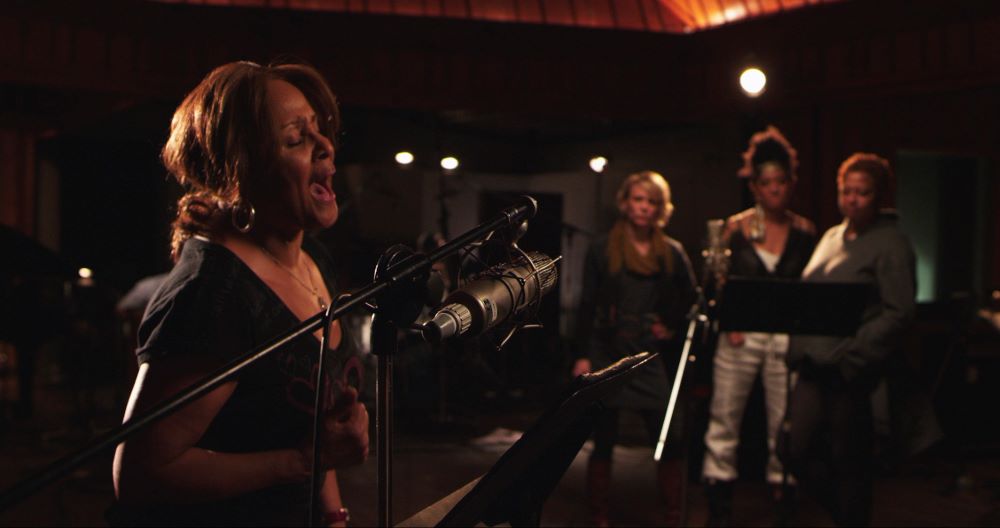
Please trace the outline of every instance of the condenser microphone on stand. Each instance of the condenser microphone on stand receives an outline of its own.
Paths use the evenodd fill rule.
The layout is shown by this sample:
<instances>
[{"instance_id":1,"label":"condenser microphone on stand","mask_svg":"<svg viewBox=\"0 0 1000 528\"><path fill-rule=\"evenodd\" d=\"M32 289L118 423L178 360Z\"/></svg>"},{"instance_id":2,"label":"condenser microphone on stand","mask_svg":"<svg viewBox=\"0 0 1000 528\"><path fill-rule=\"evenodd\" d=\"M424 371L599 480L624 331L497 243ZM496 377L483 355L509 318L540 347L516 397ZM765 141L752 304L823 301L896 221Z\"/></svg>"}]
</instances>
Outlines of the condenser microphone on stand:
<instances>
[{"instance_id":1,"label":"condenser microphone on stand","mask_svg":"<svg viewBox=\"0 0 1000 528\"><path fill-rule=\"evenodd\" d=\"M668 401L667 409L662 423L659 437L654 450L654 460L658 462L661 460L685 371L689 359L693 359L691 352L695 334L698 326L702 324L713 324L711 320L705 313L715 302L719 295L721 286L728 268L731 254L725 234L725 220L714 219L707 222L707 244L701 255L705 258L704 277L702 283L709 288L710 297L706 300L703 288L697 288L697 298L687 316L689 323Z\"/></svg>"},{"instance_id":2,"label":"condenser microphone on stand","mask_svg":"<svg viewBox=\"0 0 1000 528\"><path fill-rule=\"evenodd\" d=\"M445 299L443 305L423 327L423 336L428 342L437 343L454 336L472 336L477 335L507 320L540 300L541 296L552 290L558 278L558 271L555 265L558 259L554 260L539 252L530 252L509 263L495 266L482 273L477 279L454 292Z\"/></svg>"}]
</instances>

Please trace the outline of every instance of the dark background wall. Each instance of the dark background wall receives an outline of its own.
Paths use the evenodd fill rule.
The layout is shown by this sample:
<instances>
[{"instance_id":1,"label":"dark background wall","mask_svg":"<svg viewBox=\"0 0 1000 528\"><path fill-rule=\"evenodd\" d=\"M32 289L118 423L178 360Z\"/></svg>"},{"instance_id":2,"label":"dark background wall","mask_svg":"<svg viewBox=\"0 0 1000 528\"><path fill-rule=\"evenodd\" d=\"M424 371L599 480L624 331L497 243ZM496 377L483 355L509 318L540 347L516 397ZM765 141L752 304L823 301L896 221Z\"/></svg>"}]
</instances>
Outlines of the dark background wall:
<instances>
[{"instance_id":1,"label":"dark background wall","mask_svg":"<svg viewBox=\"0 0 1000 528\"><path fill-rule=\"evenodd\" d=\"M179 191L157 160L177 102L213 67L232 60L268 61L287 56L309 61L324 74L341 100L344 126L335 185L343 213L339 223L321 237L338 255L346 285L367 281L377 254L395 242L412 243L420 232L446 229L452 236L481 220L498 196L534 191L561 213L533 231L539 248L562 252L560 294L545 300L561 317L544 335L511 345L511 356L487 358L498 371L527 364L534 383L551 382L564 356L540 358L527 349L569 337L580 277L580 257L590 236L608 228L615 216L614 192L629 172L653 168L670 180L677 211L667 231L685 245L697 264L707 219L727 216L750 204L747 191L735 175L749 135L769 124L777 125L798 149L801 165L794 208L825 229L837 223L835 173L842 160L855 151L871 151L889 158L897 171L901 214L920 255L922 319L907 345L911 364L922 374L917 388L929 394L958 438L968 431L996 440L997 432L977 426L977 413L997 395L996 349L980 320L980 339L961 328L1000 284L1000 3L991 1L859 0L826 3L687 34L623 29L367 13L118 0L102 2L41 0L5 2L0 13L0 221L48 246L73 268L89 266L114 298L143 278L169 269L168 228ZM762 67L769 75L768 91L754 100L742 95L735 80L749 63ZM442 174L436 162L444 154L457 155L463 165L452 174ZM418 156L415 165L401 169L391 159L402 148ZM588 158L600 154L612 161L600 176L587 169ZM745 423L763 435L760 416ZM763 464L759 456L742 458L749 464ZM962 356L965 346L981 355Z\"/></svg>"},{"instance_id":2,"label":"dark background wall","mask_svg":"<svg viewBox=\"0 0 1000 528\"><path fill-rule=\"evenodd\" d=\"M154 160L176 102L212 67L235 58L265 61L282 56L299 57L321 68L342 100L346 126L340 165L386 163L396 149L406 146L428 160L447 150L459 154L468 173L536 174L586 169L586 158L600 150L613 158L594 225L607 224L611 190L631 169L654 168L672 180L679 208L671 232L691 249L700 247L704 219L729 214L746 201L746 194L732 177L748 135L769 122L778 125L798 148L803 166L796 207L825 228L838 221L833 174L841 160L857 149L877 152L895 161L900 150L976 158L983 165L984 183L975 194L987 196L987 220L972 238L985 286L1000 283L997 257L995 148L1000 139L997 66L1000 61L1000 13L992 2L844 2L817 6L686 35L677 34L363 14L130 2L38 2L12 2L0 17L4 46L0 46L0 125L5 149L3 177L4 222L50 242L77 263L99 259L103 248L150 243L131 254L136 264L105 266L122 286L162 267L163 210L174 192ZM741 67L753 61L769 72L769 89L757 100L743 97L734 81ZM59 172L61 206L37 194L37 160L51 160ZM114 242L93 241L96 232Z\"/></svg>"}]
</instances>

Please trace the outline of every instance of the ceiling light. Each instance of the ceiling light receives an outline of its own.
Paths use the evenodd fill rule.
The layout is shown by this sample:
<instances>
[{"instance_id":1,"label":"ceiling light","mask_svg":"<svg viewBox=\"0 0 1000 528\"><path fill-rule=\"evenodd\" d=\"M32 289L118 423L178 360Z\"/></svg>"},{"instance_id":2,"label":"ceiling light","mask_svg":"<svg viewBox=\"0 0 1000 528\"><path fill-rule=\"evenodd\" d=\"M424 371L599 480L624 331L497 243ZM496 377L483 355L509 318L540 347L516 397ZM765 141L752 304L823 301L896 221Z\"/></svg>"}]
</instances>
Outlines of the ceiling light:
<instances>
[{"instance_id":1,"label":"ceiling light","mask_svg":"<svg viewBox=\"0 0 1000 528\"><path fill-rule=\"evenodd\" d=\"M398 164L403 165L407 165L411 164L414 160L413 154L407 151L401 151L395 154L395 160Z\"/></svg>"},{"instance_id":2,"label":"ceiling light","mask_svg":"<svg viewBox=\"0 0 1000 528\"><path fill-rule=\"evenodd\" d=\"M739 80L740 85L746 94L751 97L756 97L762 93L766 85L767 79L763 71L755 67L751 67L744 70L741 74Z\"/></svg>"},{"instance_id":3,"label":"ceiling light","mask_svg":"<svg viewBox=\"0 0 1000 528\"><path fill-rule=\"evenodd\" d=\"M591 170L597 173L600 173L604 171L608 164L608 159L603 156L596 156L590 159L589 164Z\"/></svg>"}]
</instances>

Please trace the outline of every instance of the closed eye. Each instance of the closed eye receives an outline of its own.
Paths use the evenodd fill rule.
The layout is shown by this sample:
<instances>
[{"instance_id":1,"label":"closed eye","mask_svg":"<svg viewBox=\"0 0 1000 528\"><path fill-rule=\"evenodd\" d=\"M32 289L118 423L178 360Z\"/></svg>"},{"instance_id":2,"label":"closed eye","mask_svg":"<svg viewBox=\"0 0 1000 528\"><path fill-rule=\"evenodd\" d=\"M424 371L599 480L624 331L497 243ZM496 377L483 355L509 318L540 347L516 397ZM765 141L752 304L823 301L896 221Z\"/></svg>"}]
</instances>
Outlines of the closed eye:
<instances>
[{"instance_id":1,"label":"closed eye","mask_svg":"<svg viewBox=\"0 0 1000 528\"><path fill-rule=\"evenodd\" d=\"M318 130L318 124L316 115L314 114L308 118L299 118L285 125L285 128L296 134L293 136L288 136L285 141L286 146L293 147L304 145L308 136L310 136L310 132Z\"/></svg>"}]
</instances>

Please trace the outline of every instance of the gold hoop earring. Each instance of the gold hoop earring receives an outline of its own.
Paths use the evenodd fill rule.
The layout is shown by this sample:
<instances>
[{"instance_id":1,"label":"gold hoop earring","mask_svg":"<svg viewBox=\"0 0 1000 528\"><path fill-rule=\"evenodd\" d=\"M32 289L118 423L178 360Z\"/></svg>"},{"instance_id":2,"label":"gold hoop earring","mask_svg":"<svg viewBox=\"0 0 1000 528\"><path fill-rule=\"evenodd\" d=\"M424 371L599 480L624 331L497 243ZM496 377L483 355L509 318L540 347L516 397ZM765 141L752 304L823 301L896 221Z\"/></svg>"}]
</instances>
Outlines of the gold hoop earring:
<instances>
[{"instance_id":1,"label":"gold hoop earring","mask_svg":"<svg viewBox=\"0 0 1000 528\"><path fill-rule=\"evenodd\" d=\"M251 203L240 200L231 208L231 222L234 228L238 231L245 234L251 231L254 225L255 215L255 210ZM246 217L242 222L239 217Z\"/></svg>"}]
</instances>

